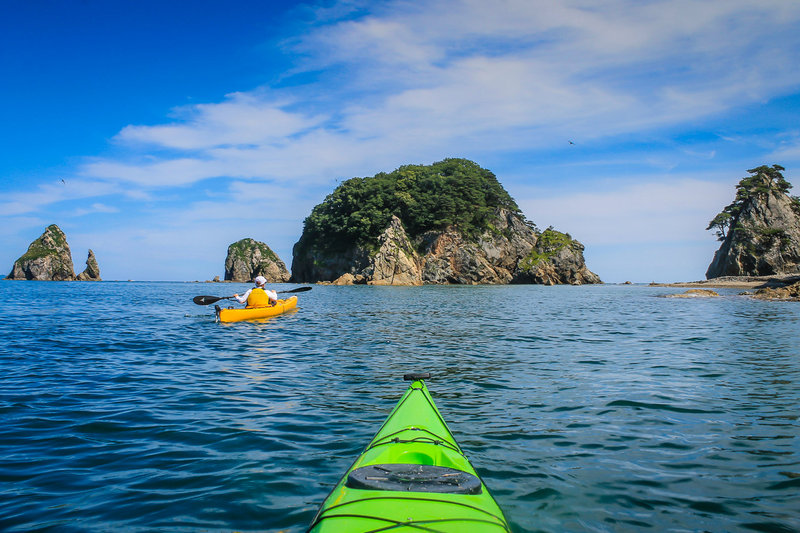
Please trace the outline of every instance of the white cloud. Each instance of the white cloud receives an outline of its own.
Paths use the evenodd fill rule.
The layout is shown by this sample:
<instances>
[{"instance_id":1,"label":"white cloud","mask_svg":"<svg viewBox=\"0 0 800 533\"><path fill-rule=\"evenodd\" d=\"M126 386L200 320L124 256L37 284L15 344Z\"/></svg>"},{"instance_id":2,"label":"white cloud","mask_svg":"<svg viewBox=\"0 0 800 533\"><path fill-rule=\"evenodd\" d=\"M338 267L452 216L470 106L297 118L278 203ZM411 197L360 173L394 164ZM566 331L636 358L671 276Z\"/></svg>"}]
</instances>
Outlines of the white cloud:
<instances>
[{"instance_id":1,"label":"white cloud","mask_svg":"<svg viewBox=\"0 0 800 533\"><path fill-rule=\"evenodd\" d=\"M188 185L204 179L226 175L229 169L221 165L219 161L208 161L190 158L178 158L169 160L150 161L140 164L128 163L111 160L97 160L87 164L80 170L85 176L110 182L128 182L143 187L171 187Z\"/></svg>"},{"instance_id":2,"label":"white cloud","mask_svg":"<svg viewBox=\"0 0 800 533\"><path fill-rule=\"evenodd\" d=\"M284 107L290 106L293 102L283 101L273 101L258 94L236 93L227 96L226 101L216 104L201 104L175 111L183 120L179 123L155 126L127 126L117 135L116 140L122 143L141 143L152 144L167 148L186 150L200 150L232 145L260 145L272 143L282 144L289 137L311 127L319 125L320 119L285 111Z\"/></svg>"},{"instance_id":3,"label":"white cloud","mask_svg":"<svg viewBox=\"0 0 800 533\"><path fill-rule=\"evenodd\" d=\"M121 211L116 207L107 205L102 203L97 202L92 204L89 208L82 208L78 209L74 212L74 216L83 216L91 214L100 213L117 213Z\"/></svg>"},{"instance_id":4,"label":"white cloud","mask_svg":"<svg viewBox=\"0 0 800 533\"><path fill-rule=\"evenodd\" d=\"M64 181L40 184L35 190L24 192L13 192L5 194L0 205L0 212L5 216L17 216L30 213L41 212L44 207L61 202L73 200L107 195L117 193L119 189L112 184L102 181L66 177Z\"/></svg>"},{"instance_id":5,"label":"white cloud","mask_svg":"<svg viewBox=\"0 0 800 533\"><path fill-rule=\"evenodd\" d=\"M556 229L567 232L586 245L661 244L682 242L713 241L712 233L704 231L710 219L732 200L733 188L731 184L684 178L660 182L634 183L618 188L564 195L547 195L539 196L529 193L524 198L518 198L518 203L526 216L540 226L553 225Z\"/></svg>"},{"instance_id":6,"label":"white cloud","mask_svg":"<svg viewBox=\"0 0 800 533\"><path fill-rule=\"evenodd\" d=\"M790 162L795 162L796 165L800 160L800 132L794 131L796 132L789 132L787 138L781 141L769 157L780 162L785 165Z\"/></svg>"}]
</instances>

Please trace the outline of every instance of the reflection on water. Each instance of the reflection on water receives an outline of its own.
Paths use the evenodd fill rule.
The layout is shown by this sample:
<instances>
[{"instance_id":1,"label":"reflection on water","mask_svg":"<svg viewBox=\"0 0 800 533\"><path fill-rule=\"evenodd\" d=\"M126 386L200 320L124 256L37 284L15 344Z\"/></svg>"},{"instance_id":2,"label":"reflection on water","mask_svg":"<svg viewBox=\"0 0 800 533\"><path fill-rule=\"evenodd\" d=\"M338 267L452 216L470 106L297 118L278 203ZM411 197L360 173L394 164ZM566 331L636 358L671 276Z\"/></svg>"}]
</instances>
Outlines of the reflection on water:
<instances>
[{"instance_id":1,"label":"reflection on water","mask_svg":"<svg viewBox=\"0 0 800 533\"><path fill-rule=\"evenodd\" d=\"M176 283L4 283L0 323L0 369L3 373L0 436L0 524L4 530L253 531L303 531L328 491L374 433L406 387L400 376L407 371L431 371L430 390L450 427L518 531L800 531L800 437L798 433L800 406L800 305L754 301L724 290L722 299L658 299L672 289L631 286L565 287L316 287L299 297L299 312L269 320L221 325L214 322L212 309L192 305L190 297L215 291L216 285Z\"/></svg>"}]
</instances>

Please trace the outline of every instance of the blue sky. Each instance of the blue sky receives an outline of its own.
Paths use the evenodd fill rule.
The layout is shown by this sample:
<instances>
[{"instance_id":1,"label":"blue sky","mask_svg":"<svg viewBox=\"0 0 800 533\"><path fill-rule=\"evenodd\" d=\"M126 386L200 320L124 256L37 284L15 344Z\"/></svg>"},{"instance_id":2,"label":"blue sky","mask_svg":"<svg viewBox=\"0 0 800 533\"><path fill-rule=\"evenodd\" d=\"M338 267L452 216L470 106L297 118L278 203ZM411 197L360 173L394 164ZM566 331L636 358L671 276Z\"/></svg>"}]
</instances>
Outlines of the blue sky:
<instances>
[{"instance_id":1,"label":"blue sky","mask_svg":"<svg viewBox=\"0 0 800 533\"><path fill-rule=\"evenodd\" d=\"M246 236L265 242L290 266L292 245L301 237L303 219L341 180L452 157L466 157L493 171L530 219L543 229L551 225L584 243L587 265L607 282L683 281L701 279L719 244L705 226L733 198L735 184L754 166L780 164L800 195L800 4L783 0L588 0L267 2L64 0L0 0L0 269L6 273L47 225L56 223L66 232L77 271L82 270L89 247L96 253L104 279L203 280L223 275L227 245Z\"/></svg>"}]
</instances>

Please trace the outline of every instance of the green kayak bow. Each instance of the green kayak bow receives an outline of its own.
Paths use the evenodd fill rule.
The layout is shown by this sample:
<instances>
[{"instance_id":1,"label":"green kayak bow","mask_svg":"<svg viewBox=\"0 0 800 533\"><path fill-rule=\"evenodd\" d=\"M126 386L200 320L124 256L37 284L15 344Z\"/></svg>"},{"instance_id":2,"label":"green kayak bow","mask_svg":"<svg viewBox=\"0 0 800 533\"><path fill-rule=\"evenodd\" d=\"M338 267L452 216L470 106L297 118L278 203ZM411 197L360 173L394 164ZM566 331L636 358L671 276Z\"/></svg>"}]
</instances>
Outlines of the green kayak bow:
<instances>
[{"instance_id":1,"label":"green kayak bow","mask_svg":"<svg viewBox=\"0 0 800 533\"><path fill-rule=\"evenodd\" d=\"M433 532L509 532L510 528L498 505L458 445L434 403L423 380L431 376L426 374L407 374L404 378L412 383L372 440L327 497L309 528L310 532L422 531Z\"/></svg>"}]
</instances>

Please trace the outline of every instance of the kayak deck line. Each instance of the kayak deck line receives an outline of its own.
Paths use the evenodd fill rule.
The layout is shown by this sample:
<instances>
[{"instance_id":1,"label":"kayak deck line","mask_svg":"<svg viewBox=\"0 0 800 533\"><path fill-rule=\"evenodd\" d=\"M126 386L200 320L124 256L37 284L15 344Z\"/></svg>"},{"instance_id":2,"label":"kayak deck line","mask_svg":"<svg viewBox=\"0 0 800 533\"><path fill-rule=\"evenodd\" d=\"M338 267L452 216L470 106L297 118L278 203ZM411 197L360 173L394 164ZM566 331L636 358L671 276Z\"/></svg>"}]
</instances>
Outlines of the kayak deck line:
<instances>
[{"instance_id":1,"label":"kayak deck line","mask_svg":"<svg viewBox=\"0 0 800 533\"><path fill-rule=\"evenodd\" d=\"M451 445L447 442L438 438L434 438L421 436L410 439L400 439L399 437L395 437L387 441L377 443L368 449L372 449L384 445L396 444L403 443L403 444L410 443L426 443L436 445L440 445L451 449L463 455L459 449ZM428 431L415 428L410 428L407 430L401 430L398 434L407 431ZM435 437L439 437L432 433L431 433Z\"/></svg>"},{"instance_id":2,"label":"kayak deck line","mask_svg":"<svg viewBox=\"0 0 800 533\"><path fill-rule=\"evenodd\" d=\"M423 380L430 374L410 374L404 378L413 382L385 420L373 438L350 466L322 503L308 530L314 533L366 531L425 531L438 533L475 532L510 532L510 528L502 512L455 439L432 399Z\"/></svg>"},{"instance_id":3,"label":"kayak deck line","mask_svg":"<svg viewBox=\"0 0 800 533\"><path fill-rule=\"evenodd\" d=\"M418 523L433 522L431 521L442 522L464 521L488 523L494 525L502 525L506 531L510 531L503 516L495 514L480 507L466 503L449 500L432 498L426 498L411 496L373 496L333 505L327 508L325 512L326 516L321 516L309 526L309 530L313 529L315 526L327 518L357 517L385 521L405 525L414 525ZM328 514L328 512L336 509L368 501L383 501L395 503L399 501L411 501L449 505L462 507L485 514L494 520L474 518L454 517L456 518L416 521L403 521L393 520L388 518L369 515L357 515L352 513L334 514Z\"/></svg>"}]
</instances>

